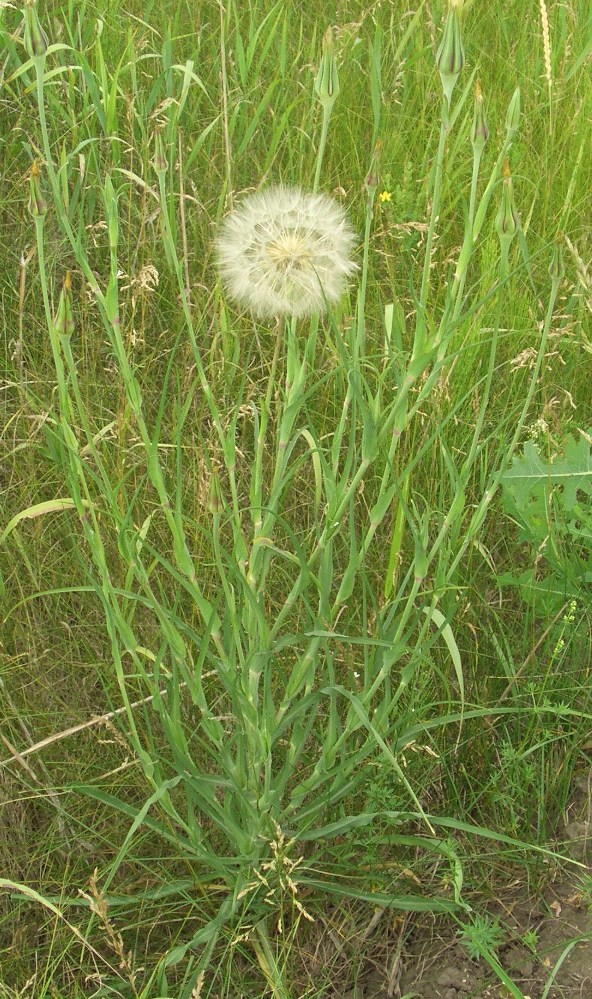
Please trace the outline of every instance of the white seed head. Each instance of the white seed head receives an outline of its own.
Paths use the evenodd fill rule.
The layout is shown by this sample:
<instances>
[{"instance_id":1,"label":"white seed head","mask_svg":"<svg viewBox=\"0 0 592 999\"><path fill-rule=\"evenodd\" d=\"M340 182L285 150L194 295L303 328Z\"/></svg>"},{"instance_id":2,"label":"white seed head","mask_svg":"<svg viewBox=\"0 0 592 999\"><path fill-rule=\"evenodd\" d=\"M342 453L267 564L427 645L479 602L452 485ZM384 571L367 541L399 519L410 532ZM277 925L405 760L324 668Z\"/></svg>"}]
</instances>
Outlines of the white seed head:
<instances>
[{"instance_id":1,"label":"white seed head","mask_svg":"<svg viewBox=\"0 0 592 999\"><path fill-rule=\"evenodd\" d=\"M324 312L328 304L335 302L341 297L348 279L357 267L350 257L355 238L341 206L328 195L306 193L297 188L274 186L246 198L223 222L216 244L220 274L229 296L250 309L259 318L287 315L300 317Z\"/></svg>"}]
</instances>

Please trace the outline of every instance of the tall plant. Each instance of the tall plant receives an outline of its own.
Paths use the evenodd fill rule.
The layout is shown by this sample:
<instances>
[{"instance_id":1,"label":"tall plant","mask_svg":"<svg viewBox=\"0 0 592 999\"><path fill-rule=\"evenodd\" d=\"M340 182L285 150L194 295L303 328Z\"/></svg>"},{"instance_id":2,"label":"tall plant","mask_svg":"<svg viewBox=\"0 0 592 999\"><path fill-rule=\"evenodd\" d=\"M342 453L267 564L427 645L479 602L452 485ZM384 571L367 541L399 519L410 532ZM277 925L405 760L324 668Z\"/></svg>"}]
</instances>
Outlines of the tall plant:
<instances>
[{"instance_id":1,"label":"tall plant","mask_svg":"<svg viewBox=\"0 0 592 999\"><path fill-rule=\"evenodd\" d=\"M157 133L153 163L163 240L189 340L196 381L212 430L212 450L203 456L209 479L208 521L204 528L215 583L208 582L193 553L189 518L182 501L184 431L192 396L179 409L176 440L177 478L172 480L161 455L161 436L168 381L156 420L149 426L136 369L121 332L119 169L104 174L100 193L108 240L107 274L98 278L88 250L72 226L45 108L52 55L33 1L25 7L25 42L29 57L19 76L34 75L42 166L32 170L30 208L35 227L41 287L57 382L56 431L69 495L59 499L77 520L97 600L103 611L129 736L151 792L140 809L90 786L83 790L131 818L129 831L103 887L107 891L137 832L146 826L194 865L200 887L216 886L217 907L192 938L167 955L165 968L188 957L187 998L209 961L220 934L247 921L253 948L276 996L288 993L274 955L271 917L289 908L297 919L311 916L303 890L349 896L396 909L464 910L461 867L448 833L454 821L426 813L401 763L404 748L440 727L486 713L485 709L465 710L462 661L452 628L456 571L481 528L518 443L536 386L562 273L559 250L554 254L543 334L519 420L503 460L488 472L483 493L467 511L467 494L481 455L517 222L508 156L518 126L519 94L511 100L504 145L480 194L481 160L488 133L480 88L475 92L471 188L461 247L444 302L439 304L431 286L433 253L444 192L450 139L469 89L453 104L464 61L460 1L451 0L436 61L442 84L439 141L430 178L430 211L410 344L402 344L395 330L396 303L387 304L380 362L369 345L367 296L376 192L380 182L380 142L374 142L365 184L366 220L355 309L343 322L331 306L321 318L317 293L310 308L300 308L312 267L318 278L321 249L307 243L314 225L308 213L331 203L318 193L339 84L333 35L326 33L315 90L322 107L322 125L310 196L296 192L294 230L274 229L267 201L262 248L238 244L257 281L271 281L283 304L267 383L257 397L244 398L245 378L230 418L224 414L206 361L178 245L170 145ZM54 313L44 260L50 207L68 252L95 299L125 397L125 418L135 429L145 477L154 498L152 513L137 523L133 495L121 503L121 487L107 465L80 384L74 343L76 308L69 274ZM435 434L410 459L400 446L455 359L457 329L491 299L496 302L489 358L469 449L459 464ZM394 829L391 842L432 852L453 865L454 899L380 892L354 877L337 882L323 873L326 844L380 819ZM443 638L456 673L459 711L417 722L404 711L406 692L430 649ZM466 293L467 275L491 199L498 195L499 270L496 282L475 301ZM449 508L438 520L413 497L413 476L418 460L437 446L448 478ZM371 807L367 792L369 766L396 774L406 805L397 809ZM339 399L338 416L328 436L316 425L309 404L322 379ZM290 504L290 491L301 476L311 479L313 517L305 532ZM391 548L379 586L367 567L368 552L385 536ZM141 728L132 702L131 677L141 683L152 703ZM239 420L249 426L252 460L246 485L238 446ZM148 610L159 638L148 649L137 624L137 607ZM339 621L350 602L359 604L359 629L343 631ZM380 44L371 48L370 75L379 77ZM115 581L110 544L115 537L122 580ZM320 379L315 366L323 350L332 361ZM329 252L328 271L340 263L349 277L348 244L344 263ZM165 522L169 547L159 545L156 523ZM380 133L380 101L374 103L376 141ZM194 611L198 624L188 623L185 607ZM41 187L48 180L50 205Z\"/></svg>"}]
</instances>

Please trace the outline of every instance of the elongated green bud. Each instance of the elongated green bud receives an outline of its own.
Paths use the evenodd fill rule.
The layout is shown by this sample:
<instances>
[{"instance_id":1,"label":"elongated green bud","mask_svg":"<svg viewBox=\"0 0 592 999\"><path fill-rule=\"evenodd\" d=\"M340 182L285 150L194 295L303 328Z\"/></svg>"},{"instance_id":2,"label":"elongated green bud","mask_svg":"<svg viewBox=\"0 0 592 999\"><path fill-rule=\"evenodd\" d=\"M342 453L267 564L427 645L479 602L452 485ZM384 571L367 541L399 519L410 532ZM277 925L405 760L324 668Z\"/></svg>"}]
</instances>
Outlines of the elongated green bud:
<instances>
[{"instance_id":1,"label":"elongated green bud","mask_svg":"<svg viewBox=\"0 0 592 999\"><path fill-rule=\"evenodd\" d=\"M29 211L33 218L41 218L45 216L47 212L47 204L41 192L39 167L36 159L34 160L29 177L30 183L30 194L28 206Z\"/></svg>"},{"instance_id":2,"label":"elongated green bud","mask_svg":"<svg viewBox=\"0 0 592 999\"><path fill-rule=\"evenodd\" d=\"M27 0L24 7L24 43L26 51L31 58L37 58L44 57L48 48L48 39L40 24L37 12L37 0Z\"/></svg>"},{"instance_id":3,"label":"elongated green bud","mask_svg":"<svg viewBox=\"0 0 592 999\"><path fill-rule=\"evenodd\" d=\"M67 270L60 296L57 312L54 321L54 327L59 336L66 337L71 336L75 329L72 308L71 281L70 272Z\"/></svg>"},{"instance_id":4,"label":"elongated green bud","mask_svg":"<svg viewBox=\"0 0 592 999\"><path fill-rule=\"evenodd\" d=\"M369 171L363 184L368 192L375 192L380 182L380 175L379 171L382 148L382 143L379 138L375 144Z\"/></svg>"},{"instance_id":5,"label":"elongated green bud","mask_svg":"<svg viewBox=\"0 0 592 999\"><path fill-rule=\"evenodd\" d=\"M224 507L219 477L216 471L213 470L211 474L209 492L208 508L210 513L214 516L219 516L222 512Z\"/></svg>"},{"instance_id":6,"label":"elongated green bud","mask_svg":"<svg viewBox=\"0 0 592 999\"><path fill-rule=\"evenodd\" d=\"M559 283L563 278L565 271L563 256L563 251L561 243L557 240L554 246L553 254L551 262L549 266L549 273L553 281Z\"/></svg>"},{"instance_id":7,"label":"elongated green bud","mask_svg":"<svg viewBox=\"0 0 592 999\"><path fill-rule=\"evenodd\" d=\"M315 81L315 91L320 102L325 106L331 107L339 94L339 83L337 65L334 49L334 41L332 28L330 26L323 37L322 44L322 54L319 69Z\"/></svg>"},{"instance_id":8,"label":"elongated green bud","mask_svg":"<svg viewBox=\"0 0 592 999\"><path fill-rule=\"evenodd\" d=\"M475 153L479 155L483 152L484 147L489 137L489 130L486 122L480 81L478 79L475 84L474 107L474 114L471 135L471 140Z\"/></svg>"},{"instance_id":9,"label":"elongated green bud","mask_svg":"<svg viewBox=\"0 0 592 999\"><path fill-rule=\"evenodd\" d=\"M518 131L519 125L521 107L520 92L520 88L516 88L509 104L506 119L506 140L508 143L512 142Z\"/></svg>"},{"instance_id":10,"label":"elongated green bud","mask_svg":"<svg viewBox=\"0 0 592 999\"><path fill-rule=\"evenodd\" d=\"M460 19L460 12L462 8L463 0L449 0L449 8L444 27L443 36L436 57L437 67L440 75L445 97L449 105L453 90L465 61Z\"/></svg>"},{"instance_id":11,"label":"elongated green bud","mask_svg":"<svg viewBox=\"0 0 592 999\"><path fill-rule=\"evenodd\" d=\"M168 171L168 162L165 151L162 135L161 131L157 131L154 137L155 151L152 163L155 172L158 176L163 175Z\"/></svg>"},{"instance_id":12,"label":"elongated green bud","mask_svg":"<svg viewBox=\"0 0 592 999\"><path fill-rule=\"evenodd\" d=\"M508 159L504 162L503 171L504 177L502 195L496 219L496 228L502 248L502 252L507 252L512 240L517 232L518 224L518 219L514 204L513 187Z\"/></svg>"}]
</instances>

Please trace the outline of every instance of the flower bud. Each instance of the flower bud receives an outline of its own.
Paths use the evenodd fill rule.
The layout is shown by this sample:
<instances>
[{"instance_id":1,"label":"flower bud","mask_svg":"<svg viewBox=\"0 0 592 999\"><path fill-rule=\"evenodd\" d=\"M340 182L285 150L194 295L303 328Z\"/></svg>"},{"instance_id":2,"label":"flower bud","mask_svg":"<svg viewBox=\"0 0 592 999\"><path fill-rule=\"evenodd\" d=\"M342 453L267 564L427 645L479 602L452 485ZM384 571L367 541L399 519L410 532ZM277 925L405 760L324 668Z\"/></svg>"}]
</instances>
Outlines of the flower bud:
<instances>
[{"instance_id":1,"label":"flower bud","mask_svg":"<svg viewBox=\"0 0 592 999\"><path fill-rule=\"evenodd\" d=\"M379 184L380 180L379 170L382 147L382 143L380 139L375 143L369 171L364 182L364 186L368 192L375 192Z\"/></svg>"},{"instance_id":2,"label":"flower bud","mask_svg":"<svg viewBox=\"0 0 592 999\"><path fill-rule=\"evenodd\" d=\"M154 136L155 150L154 156L152 161L152 165L157 175L165 174L168 169L168 161L166 156L161 132L157 131Z\"/></svg>"},{"instance_id":3,"label":"flower bud","mask_svg":"<svg viewBox=\"0 0 592 999\"><path fill-rule=\"evenodd\" d=\"M437 67L440 74L445 97L449 105L453 90L465 60L462 38L460 19L460 11L462 7L462 0L449 0L449 8L444 27L443 36L436 57Z\"/></svg>"},{"instance_id":4,"label":"flower bud","mask_svg":"<svg viewBox=\"0 0 592 999\"><path fill-rule=\"evenodd\" d=\"M28 0L25 5L24 12L24 43L26 51L31 58L35 58L44 57L47 51L48 45L48 39L40 24L36 8L37 0Z\"/></svg>"},{"instance_id":5,"label":"flower bud","mask_svg":"<svg viewBox=\"0 0 592 999\"><path fill-rule=\"evenodd\" d=\"M551 279L555 282L559 283L563 278L565 271L562 246L558 239L554 246L553 254L551 262L549 266L549 272Z\"/></svg>"},{"instance_id":6,"label":"flower bud","mask_svg":"<svg viewBox=\"0 0 592 999\"><path fill-rule=\"evenodd\" d=\"M336 58L334 51L334 42L332 29L330 26L323 37L322 44L322 54L319 69L315 81L315 91L323 107L331 108L339 93L339 83Z\"/></svg>"},{"instance_id":7,"label":"flower bud","mask_svg":"<svg viewBox=\"0 0 592 999\"><path fill-rule=\"evenodd\" d=\"M72 309L71 282L70 272L67 270L60 296L57 312L54 321L54 327L59 336L70 337L74 330L74 323Z\"/></svg>"},{"instance_id":8,"label":"flower bud","mask_svg":"<svg viewBox=\"0 0 592 999\"><path fill-rule=\"evenodd\" d=\"M515 209L513 191L512 180L508 160L505 160L503 168L504 177L502 195L496 219L496 228L503 250L507 251L517 231L518 225L518 217Z\"/></svg>"},{"instance_id":9,"label":"flower bud","mask_svg":"<svg viewBox=\"0 0 592 999\"><path fill-rule=\"evenodd\" d=\"M481 154L489 137L489 131L485 117L483 99L480 82L478 79L475 86L474 109L474 114L471 135L471 140L475 154Z\"/></svg>"},{"instance_id":10,"label":"flower bud","mask_svg":"<svg viewBox=\"0 0 592 999\"><path fill-rule=\"evenodd\" d=\"M222 512L224 508L220 483L218 473L213 470L211 474L209 490L208 508L210 513L214 516L219 516Z\"/></svg>"},{"instance_id":11,"label":"flower bud","mask_svg":"<svg viewBox=\"0 0 592 999\"><path fill-rule=\"evenodd\" d=\"M47 212L47 204L41 193L40 178L38 163L34 160L29 177L30 183L30 194L28 206L29 211L33 218L37 217L41 218L45 216Z\"/></svg>"},{"instance_id":12,"label":"flower bud","mask_svg":"<svg viewBox=\"0 0 592 999\"><path fill-rule=\"evenodd\" d=\"M506 119L506 142L511 143L518 131L520 115L520 88L516 88L509 104Z\"/></svg>"}]
</instances>

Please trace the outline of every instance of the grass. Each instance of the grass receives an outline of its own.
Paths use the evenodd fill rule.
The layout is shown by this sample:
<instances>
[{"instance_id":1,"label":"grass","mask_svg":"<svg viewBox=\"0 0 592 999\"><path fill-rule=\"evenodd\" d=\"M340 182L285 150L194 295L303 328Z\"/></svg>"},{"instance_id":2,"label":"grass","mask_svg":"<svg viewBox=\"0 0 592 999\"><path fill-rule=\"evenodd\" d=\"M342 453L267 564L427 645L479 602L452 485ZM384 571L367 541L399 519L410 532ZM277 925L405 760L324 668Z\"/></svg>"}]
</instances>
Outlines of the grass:
<instances>
[{"instance_id":1,"label":"grass","mask_svg":"<svg viewBox=\"0 0 592 999\"><path fill-rule=\"evenodd\" d=\"M335 72L327 30L335 10L253 2L160 9L159 5L65 4L2 8L2 167L4 366L4 501L0 554L3 612L1 689L3 720L0 947L6 996L96 996L324 995L345 972L335 953L320 968L310 956L327 922L354 941L373 911L450 912L467 934L484 924L478 903L519 868L537 891L548 874L549 846L589 748L589 581L582 579L578 606L546 614L497 581L535 558L501 503L503 475L535 432L553 447L592 425L589 400L590 298L587 281L591 168L584 151L591 98L585 75L592 44L592 23L584 2L497 11L466 4L462 25L465 60L448 105L436 67L447 5L344 6L334 30L340 91L328 97L317 74L325 35L325 69ZM336 193L360 235L359 280L336 310L318 320L258 324L225 301L211 252L218 222L242 193L277 180ZM475 78L480 78L490 138L472 143Z\"/></svg>"}]
</instances>

